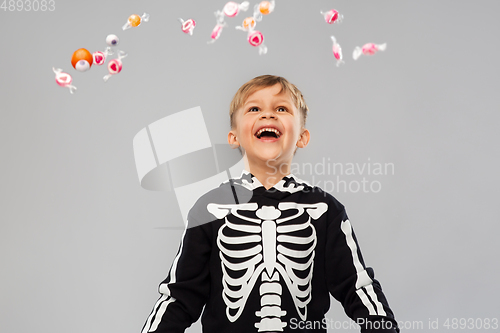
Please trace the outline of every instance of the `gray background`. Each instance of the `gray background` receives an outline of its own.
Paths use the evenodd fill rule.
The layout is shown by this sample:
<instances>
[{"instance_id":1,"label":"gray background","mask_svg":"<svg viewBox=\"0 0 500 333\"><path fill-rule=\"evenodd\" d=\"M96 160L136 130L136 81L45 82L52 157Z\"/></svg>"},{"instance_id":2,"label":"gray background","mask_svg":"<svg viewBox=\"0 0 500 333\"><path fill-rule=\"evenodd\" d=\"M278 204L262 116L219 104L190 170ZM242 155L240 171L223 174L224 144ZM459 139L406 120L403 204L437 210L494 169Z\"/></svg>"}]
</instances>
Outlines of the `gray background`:
<instances>
[{"instance_id":1,"label":"gray background","mask_svg":"<svg viewBox=\"0 0 500 333\"><path fill-rule=\"evenodd\" d=\"M295 163L321 163L323 158L339 163L394 163L394 174L365 176L370 181L379 181L383 186L379 193L331 192L346 206L368 265L374 268L398 320L424 322L439 320L440 329L447 318L499 318L499 178L498 168L499 78L498 1L304 1L278 0L275 11L258 24L270 52L263 57L245 41L245 33L234 29L247 15L226 20L229 25L215 44L206 45L215 22L213 11L222 8L226 1L57 1L54 12L0 11L0 110L1 187L0 198L0 328L2 332L76 333L139 332L157 297L157 286L165 277L178 248L182 224L174 193L147 191L139 186L132 149L133 136L147 125L170 114L200 105L213 143L225 143L228 130L228 104L239 86L254 76L270 73L284 76L301 89L311 110L307 126L313 135L309 147L298 152ZM103 83L104 65L81 74L71 67L70 58L75 49L103 50L107 34L116 33L121 39L119 48L129 53L121 73ZM389 44L385 53L352 61L354 47L369 42ZM54 83L53 65L71 74L78 89L74 95ZM130 14L149 12L151 21L129 31L120 30ZM327 25L318 11L336 8L346 17L341 25ZM331 50L333 33L343 48L346 64L337 69ZM177 17L198 21L193 36L182 34ZM327 318L342 321L347 319L340 306L334 302ZM305 180L326 181L336 176L301 174ZM347 181L362 181L363 175L341 176ZM200 332L198 323L188 332Z\"/></svg>"}]
</instances>

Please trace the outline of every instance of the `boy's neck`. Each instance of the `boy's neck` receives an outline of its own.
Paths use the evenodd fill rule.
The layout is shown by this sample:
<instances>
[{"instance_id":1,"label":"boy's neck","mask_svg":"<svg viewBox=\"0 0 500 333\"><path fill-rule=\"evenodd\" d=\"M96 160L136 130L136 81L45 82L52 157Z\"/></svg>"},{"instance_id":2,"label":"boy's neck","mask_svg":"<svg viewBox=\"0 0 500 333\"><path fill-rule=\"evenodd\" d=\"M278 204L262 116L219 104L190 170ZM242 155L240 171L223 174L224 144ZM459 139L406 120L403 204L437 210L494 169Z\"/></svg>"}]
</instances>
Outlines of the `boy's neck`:
<instances>
[{"instance_id":1,"label":"boy's neck","mask_svg":"<svg viewBox=\"0 0 500 333\"><path fill-rule=\"evenodd\" d=\"M245 155L244 162L245 160L245 169L258 179L261 184L267 189L271 188L279 182L284 177L290 174L290 163L284 163L280 166L281 165L273 165L269 163L249 163Z\"/></svg>"}]
</instances>

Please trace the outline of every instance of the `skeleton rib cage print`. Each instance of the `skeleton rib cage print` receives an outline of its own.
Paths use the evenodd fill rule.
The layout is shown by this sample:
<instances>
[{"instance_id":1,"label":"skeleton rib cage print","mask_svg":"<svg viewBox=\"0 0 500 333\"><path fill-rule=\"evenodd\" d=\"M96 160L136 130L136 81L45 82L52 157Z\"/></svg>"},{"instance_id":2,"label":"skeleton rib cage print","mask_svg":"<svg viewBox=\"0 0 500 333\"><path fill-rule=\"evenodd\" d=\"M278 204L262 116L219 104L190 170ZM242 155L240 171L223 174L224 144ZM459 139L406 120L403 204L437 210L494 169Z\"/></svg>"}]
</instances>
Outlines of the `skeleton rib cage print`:
<instances>
[{"instance_id":1,"label":"skeleton rib cage print","mask_svg":"<svg viewBox=\"0 0 500 333\"><path fill-rule=\"evenodd\" d=\"M238 319L244 309L246 301L256 282L260 277L261 281L259 290L261 298L261 310L254 313L261 320L254 325L260 331L282 331L287 324L279 319L287 313L280 308L281 304L282 286L278 281L283 279L293 299L297 312L303 321L307 316L307 305L311 299L311 288L316 242L316 232L310 218L317 219L327 211L326 203L308 204L300 204L293 202L280 202L277 208L270 206L258 207L257 203L226 205L209 204L207 210L219 219L224 218L225 222L219 230L217 238L223 273L223 298L227 307L226 312L228 319L232 322ZM294 212L285 217L283 212ZM249 217L247 213L253 213L256 217Z\"/></svg>"},{"instance_id":2,"label":"skeleton rib cage print","mask_svg":"<svg viewBox=\"0 0 500 333\"><path fill-rule=\"evenodd\" d=\"M174 259L168 276L159 286L160 297L156 303L143 328L142 333L182 333L203 314L201 320L204 332L296 332L291 322L294 318L302 322L321 321L330 305L330 295L341 302L347 315L355 321L359 318L372 321L390 321L395 325L396 321L372 269L365 266L352 228L343 205L332 196L290 175L283 178L272 189L266 190L254 176L244 172L241 177L224 183L202 196L190 211L188 227L184 231L178 253ZM389 332L399 332L396 327ZM323 327L317 332L327 332Z\"/></svg>"}]
</instances>

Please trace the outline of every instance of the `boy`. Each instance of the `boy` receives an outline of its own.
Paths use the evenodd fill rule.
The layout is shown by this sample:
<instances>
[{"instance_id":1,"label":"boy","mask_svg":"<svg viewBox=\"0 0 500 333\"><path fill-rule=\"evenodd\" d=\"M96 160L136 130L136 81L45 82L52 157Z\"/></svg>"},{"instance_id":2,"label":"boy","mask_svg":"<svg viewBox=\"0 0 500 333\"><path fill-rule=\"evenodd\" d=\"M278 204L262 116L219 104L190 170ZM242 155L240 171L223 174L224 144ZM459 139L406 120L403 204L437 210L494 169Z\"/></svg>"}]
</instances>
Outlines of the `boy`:
<instances>
[{"instance_id":1,"label":"boy","mask_svg":"<svg viewBox=\"0 0 500 333\"><path fill-rule=\"evenodd\" d=\"M348 316L361 326L361 332L399 332L392 312L371 268L365 267L356 239L343 206L332 196L290 174L290 166L296 149L306 147L311 136L305 125L308 109L301 92L284 78L268 75L253 78L238 90L230 106L231 130L228 135L229 145L242 151L246 169L240 178L228 181L201 197L188 214L188 226L184 232L179 250L167 278L159 287L160 296L141 333L152 332L165 333L182 332L197 320L203 309L202 322L204 332L230 333L263 332L326 332L328 324L324 317L329 308L330 294L341 302Z\"/></svg>"}]
</instances>

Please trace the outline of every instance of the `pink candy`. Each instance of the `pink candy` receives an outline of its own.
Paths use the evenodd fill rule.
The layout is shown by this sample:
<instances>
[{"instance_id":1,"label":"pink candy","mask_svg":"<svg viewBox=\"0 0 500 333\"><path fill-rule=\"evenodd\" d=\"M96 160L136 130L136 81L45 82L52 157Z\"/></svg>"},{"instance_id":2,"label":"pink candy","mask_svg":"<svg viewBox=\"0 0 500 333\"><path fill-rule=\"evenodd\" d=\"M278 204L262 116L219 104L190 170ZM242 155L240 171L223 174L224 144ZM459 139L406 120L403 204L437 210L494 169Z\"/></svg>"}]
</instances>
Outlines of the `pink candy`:
<instances>
[{"instance_id":1,"label":"pink candy","mask_svg":"<svg viewBox=\"0 0 500 333\"><path fill-rule=\"evenodd\" d=\"M122 69L122 63L121 59L127 56L126 52L120 51L118 53L118 58L109 61L108 66L108 68L109 74L103 77L103 78L105 82L113 75L120 73Z\"/></svg>"},{"instance_id":2,"label":"pink candy","mask_svg":"<svg viewBox=\"0 0 500 333\"><path fill-rule=\"evenodd\" d=\"M267 15L274 11L275 5L275 0L269 1L262 1L258 4L254 6L254 11L253 16L245 18L243 21L242 26L237 26L236 29L242 30L248 32L247 39L250 44L255 47L259 47L259 55L266 54L267 52L267 47L263 43L264 38L263 34L259 31L255 30L256 23L262 20L263 15Z\"/></svg>"},{"instance_id":3,"label":"pink candy","mask_svg":"<svg viewBox=\"0 0 500 333\"><path fill-rule=\"evenodd\" d=\"M326 12L320 12L324 17L325 21L329 24L337 23L341 23L343 19L343 15L339 14L339 13L337 10L333 9Z\"/></svg>"},{"instance_id":4,"label":"pink candy","mask_svg":"<svg viewBox=\"0 0 500 333\"><path fill-rule=\"evenodd\" d=\"M212 31L211 36L211 41L207 42L209 43L213 43L219 38L223 28L225 25L225 23L219 24L218 22Z\"/></svg>"},{"instance_id":5,"label":"pink candy","mask_svg":"<svg viewBox=\"0 0 500 333\"><path fill-rule=\"evenodd\" d=\"M234 17L238 15L240 11L241 10L245 11L248 10L249 5L249 1L245 1L240 4L231 1L231 2L226 3L226 4L223 9L222 13L228 17Z\"/></svg>"},{"instance_id":6,"label":"pink candy","mask_svg":"<svg viewBox=\"0 0 500 333\"><path fill-rule=\"evenodd\" d=\"M193 35L193 31L196 25L196 23L193 19L189 19L185 21L181 18L179 18L180 23L181 21L182 26L181 28L184 33L188 34Z\"/></svg>"},{"instance_id":7,"label":"pink candy","mask_svg":"<svg viewBox=\"0 0 500 333\"><path fill-rule=\"evenodd\" d=\"M332 42L333 40L333 45L332 49L334 56L337 60L337 64L336 62L337 68L341 64L345 62L342 60L342 51L340 46L337 42L335 37L333 36L331 36Z\"/></svg>"},{"instance_id":8,"label":"pink candy","mask_svg":"<svg viewBox=\"0 0 500 333\"><path fill-rule=\"evenodd\" d=\"M71 94L77 89L75 86L71 85L72 81L72 77L68 73L62 72L62 69L59 69L53 68L53 70L55 74L55 80L58 85L62 87L66 87L69 88Z\"/></svg>"},{"instance_id":9,"label":"pink candy","mask_svg":"<svg viewBox=\"0 0 500 333\"><path fill-rule=\"evenodd\" d=\"M257 31L253 31L255 32L250 33L248 37L248 40L251 45L255 47L260 46L263 42L264 38L261 32Z\"/></svg>"},{"instance_id":10,"label":"pink candy","mask_svg":"<svg viewBox=\"0 0 500 333\"><path fill-rule=\"evenodd\" d=\"M251 45L255 47L259 47L259 55L267 53L267 47L263 44L264 38L263 34L259 31L255 30L254 31L249 33L248 37L248 41Z\"/></svg>"},{"instance_id":11,"label":"pink candy","mask_svg":"<svg viewBox=\"0 0 500 333\"><path fill-rule=\"evenodd\" d=\"M104 64L106 60L106 57L113 54L113 52L110 47L107 47L105 51L104 52L98 51L94 52L92 56L93 56L93 61L94 65L96 65L100 66Z\"/></svg>"},{"instance_id":12,"label":"pink candy","mask_svg":"<svg viewBox=\"0 0 500 333\"><path fill-rule=\"evenodd\" d=\"M219 37L224 26L226 26L225 20L225 16L230 17L234 17L238 15L240 11L244 11L248 10L249 2L245 1L240 4L230 1L224 7L222 11L219 10L215 12L216 21L216 25L213 30L211 36L211 40L207 43L214 43Z\"/></svg>"},{"instance_id":13,"label":"pink candy","mask_svg":"<svg viewBox=\"0 0 500 333\"><path fill-rule=\"evenodd\" d=\"M364 55L373 55L379 51L384 51L386 48L386 43L382 44L366 43L368 44L363 45L363 47L356 47L353 52L353 59L356 60L363 54Z\"/></svg>"}]
</instances>

